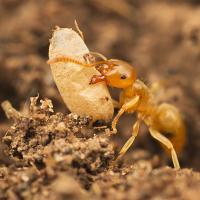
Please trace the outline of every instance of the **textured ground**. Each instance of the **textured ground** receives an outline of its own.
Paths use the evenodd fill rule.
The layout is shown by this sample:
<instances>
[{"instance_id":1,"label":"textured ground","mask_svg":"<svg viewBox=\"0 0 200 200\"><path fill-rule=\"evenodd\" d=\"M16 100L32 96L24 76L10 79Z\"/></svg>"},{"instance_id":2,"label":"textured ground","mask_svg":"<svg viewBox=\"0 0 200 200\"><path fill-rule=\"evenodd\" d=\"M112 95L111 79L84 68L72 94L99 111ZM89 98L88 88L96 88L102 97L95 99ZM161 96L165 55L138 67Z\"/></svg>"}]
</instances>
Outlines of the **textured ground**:
<instances>
[{"instance_id":1,"label":"textured ground","mask_svg":"<svg viewBox=\"0 0 200 200\"><path fill-rule=\"evenodd\" d=\"M115 157L114 149L111 141L109 137L109 129L99 129L91 126L91 118L87 117L81 118L74 114L64 115L60 113L52 114L53 110L51 101L47 100L38 102L38 97L32 98L28 116L23 115L17 111L7 102L4 106L7 116L15 122L3 138L3 142L6 146L1 161L6 164L0 168L0 199L64 199L68 198L73 199L164 199L197 199L198 191L200 188L200 174L193 172L189 169L184 169L176 171L168 167L157 168L161 165L159 158L153 158L146 152L135 151L129 161L122 162L113 166L112 163Z\"/></svg>"}]
</instances>

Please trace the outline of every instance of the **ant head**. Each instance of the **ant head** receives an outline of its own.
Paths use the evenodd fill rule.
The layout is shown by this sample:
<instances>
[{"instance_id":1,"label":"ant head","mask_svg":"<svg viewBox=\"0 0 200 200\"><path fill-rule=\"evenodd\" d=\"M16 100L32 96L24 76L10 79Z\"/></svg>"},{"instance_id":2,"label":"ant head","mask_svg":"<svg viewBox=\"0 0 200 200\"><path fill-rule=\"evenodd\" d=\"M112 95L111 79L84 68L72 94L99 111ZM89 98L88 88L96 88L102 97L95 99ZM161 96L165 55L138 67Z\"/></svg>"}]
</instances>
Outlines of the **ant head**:
<instances>
[{"instance_id":1,"label":"ant head","mask_svg":"<svg viewBox=\"0 0 200 200\"><path fill-rule=\"evenodd\" d=\"M105 74L106 82L109 86L119 88L126 88L132 85L136 79L136 73L134 69L131 65L124 61L111 59L112 60L109 60L112 64L113 67Z\"/></svg>"}]
</instances>

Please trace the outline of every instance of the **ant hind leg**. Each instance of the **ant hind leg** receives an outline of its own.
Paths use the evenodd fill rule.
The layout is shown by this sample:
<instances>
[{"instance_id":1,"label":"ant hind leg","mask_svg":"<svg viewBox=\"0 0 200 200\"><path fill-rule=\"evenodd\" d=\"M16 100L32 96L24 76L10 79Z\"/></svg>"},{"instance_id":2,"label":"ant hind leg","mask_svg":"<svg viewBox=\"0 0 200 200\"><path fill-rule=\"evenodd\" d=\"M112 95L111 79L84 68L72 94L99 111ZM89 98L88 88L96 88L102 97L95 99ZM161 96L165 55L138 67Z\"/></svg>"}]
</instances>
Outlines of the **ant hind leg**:
<instances>
[{"instance_id":1,"label":"ant hind leg","mask_svg":"<svg viewBox=\"0 0 200 200\"><path fill-rule=\"evenodd\" d=\"M151 127L149 129L151 136L160 142L164 145L170 150L173 163L174 167L177 169L181 168L180 167L176 152L172 144L169 139L168 139L159 132Z\"/></svg>"}]
</instances>

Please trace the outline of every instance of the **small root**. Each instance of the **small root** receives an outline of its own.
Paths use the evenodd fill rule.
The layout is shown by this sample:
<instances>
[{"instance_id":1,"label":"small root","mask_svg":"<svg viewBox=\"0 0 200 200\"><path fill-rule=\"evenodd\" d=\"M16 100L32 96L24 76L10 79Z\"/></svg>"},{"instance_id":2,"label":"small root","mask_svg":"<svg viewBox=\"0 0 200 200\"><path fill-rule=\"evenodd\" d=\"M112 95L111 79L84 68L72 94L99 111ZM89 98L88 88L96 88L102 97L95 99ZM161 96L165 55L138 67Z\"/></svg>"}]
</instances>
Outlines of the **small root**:
<instances>
[{"instance_id":1,"label":"small root","mask_svg":"<svg viewBox=\"0 0 200 200\"><path fill-rule=\"evenodd\" d=\"M1 103L1 106L5 113L7 118L9 119L13 119L15 121L21 118L22 117L21 113L14 108L13 107L11 103L7 100Z\"/></svg>"}]
</instances>

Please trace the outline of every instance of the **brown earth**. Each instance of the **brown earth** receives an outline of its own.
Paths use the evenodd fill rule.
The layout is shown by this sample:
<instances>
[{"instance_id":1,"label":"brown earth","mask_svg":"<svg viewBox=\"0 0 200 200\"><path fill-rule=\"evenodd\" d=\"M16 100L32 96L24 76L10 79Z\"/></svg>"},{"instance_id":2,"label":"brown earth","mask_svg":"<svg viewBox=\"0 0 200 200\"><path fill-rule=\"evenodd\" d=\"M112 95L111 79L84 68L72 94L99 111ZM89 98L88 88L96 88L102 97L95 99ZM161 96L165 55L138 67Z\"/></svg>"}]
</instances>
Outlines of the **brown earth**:
<instances>
[{"instance_id":1,"label":"brown earth","mask_svg":"<svg viewBox=\"0 0 200 200\"><path fill-rule=\"evenodd\" d=\"M104 0L70 1L60 0L56 1L32 0L27 1L7 0L0 0L0 102L8 99L21 114L11 109L15 114L10 113L11 120L6 119L4 112L0 109L0 135L2 139L0 147L0 199L142 199L198 199L200 184L200 163L198 153L200 149L200 79L200 1L142 0L116 0ZM48 51L49 39L55 24L64 27L74 27L74 20L76 18L84 34L86 42L91 50L100 52L108 57L126 60L134 65L138 72L138 76L148 85L157 81L162 82L164 93L160 100L173 103L181 110L187 129L187 142L180 158L181 165L184 169L176 171L166 166L171 164L163 151L148 134L148 130L144 126L134 145L121 162L113 168L109 168L119 149L130 134L135 115L127 115L122 119L118 130L119 134L113 138L109 137L109 128L98 128L91 124L89 117L81 118L74 114L67 115L67 110L53 82L49 67L46 63ZM41 98L49 98L53 102L55 113L51 113L50 101L44 101L42 108L33 100L29 110L29 98L39 93ZM112 89L111 94L117 98L118 92ZM198 172L192 172L191 168Z\"/></svg>"}]
</instances>

